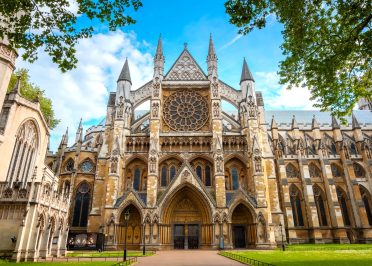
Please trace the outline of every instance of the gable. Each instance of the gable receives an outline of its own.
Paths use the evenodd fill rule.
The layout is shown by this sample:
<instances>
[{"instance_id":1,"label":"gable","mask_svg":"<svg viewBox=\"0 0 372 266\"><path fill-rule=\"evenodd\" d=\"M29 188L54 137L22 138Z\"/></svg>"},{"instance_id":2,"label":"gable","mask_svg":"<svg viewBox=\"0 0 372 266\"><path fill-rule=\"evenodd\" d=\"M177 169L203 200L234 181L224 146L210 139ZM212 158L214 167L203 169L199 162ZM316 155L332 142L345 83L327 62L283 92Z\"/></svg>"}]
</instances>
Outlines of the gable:
<instances>
[{"instance_id":1,"label":"gable","mask_svg":"<svg viewBox=\"0 0 372 266\"><path fill-rule=\"evenodd\" d=\"M192 81L207 80L207 77L203 71L192 56L187 49L184 49L183 51L171 68L168 72L165 77L165 80L176 81L180 80L187 81Z\"/></svg>"}]
</instances>

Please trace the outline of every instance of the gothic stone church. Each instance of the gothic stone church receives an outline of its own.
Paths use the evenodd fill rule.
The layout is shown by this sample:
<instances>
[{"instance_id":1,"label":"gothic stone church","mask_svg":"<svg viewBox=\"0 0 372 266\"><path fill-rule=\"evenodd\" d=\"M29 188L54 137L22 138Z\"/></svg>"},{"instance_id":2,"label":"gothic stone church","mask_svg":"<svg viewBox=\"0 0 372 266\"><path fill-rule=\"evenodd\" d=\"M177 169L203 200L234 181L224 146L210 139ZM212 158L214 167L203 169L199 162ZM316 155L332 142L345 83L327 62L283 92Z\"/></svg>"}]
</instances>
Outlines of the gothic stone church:
<instances>
[{"instance_id":1,"label":"gothic stone church","mask_svg":"<svg viewBox=\"0 0 372 266\"><path fill-rule=\"evenodd\" d=\"M265 111L262 94L256 90L254 78L244 59L239 91L224 82L218 77L218 63L212 39L210 39L207 60L207 73L202 70L186 46L168 72L164 72L164 58L161 38L159 40L154 59L154 78L139 88L132 88L129 65L126 60L117 82L117 89L109 95L106 118L98 125L89 128L84 137L81 123L78 129L73 146L68 146L68 132L64 135L57 153L47 155L47 164L59 177L59 190L72 195L70 210L68 247L93 244L98 235L104 236L105 249L123 249L125 230L124 214L128 209L130 214L126 239L129 249L141 248L145 244L148 249L206 249L222 247L227 248L269 248L281 243L282 235L290 243L359 243L372 242L372 157L372 116L369 110L355 110L347 125L341 125L328 113L316 111ZM150 101L150 111L135 116L137 108L146 101ZM224 111L223 100L237 108L236 114Z\"/></svg>"}]
</instances>

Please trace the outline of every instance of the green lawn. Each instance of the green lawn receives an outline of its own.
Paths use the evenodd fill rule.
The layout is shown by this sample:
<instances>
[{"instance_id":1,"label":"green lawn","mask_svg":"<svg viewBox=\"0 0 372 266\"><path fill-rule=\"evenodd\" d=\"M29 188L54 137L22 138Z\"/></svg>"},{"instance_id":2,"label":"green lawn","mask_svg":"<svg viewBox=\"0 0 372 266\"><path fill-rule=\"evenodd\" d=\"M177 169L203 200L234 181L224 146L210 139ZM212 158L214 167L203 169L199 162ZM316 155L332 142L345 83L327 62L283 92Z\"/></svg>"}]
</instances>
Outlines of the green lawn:
<instances>
[{"instance_id":1,"label":"green lawn","mask_svg":"<svg viewBox=\"0 0 372 266\"><path fill-rule=\"evenodd\" d=\"M338 266L372 266L372 245L362 244L323 244L325 245L318 244L316 245L306 244L304 245L291 245L284 252L279 249L268 251L231 251L234 253L253 259L279 266L285 265L294 266L305 266L309 265L313 266L317 265Z\"/></svg>"},{"instance_id":2,"label":"green lawn","mask_svg":"<svg viewBox=\"0 0 372 266\"><path fill-rule=\"evenodd\" d=\"M82 266L111 266L115 264L116 262L69 262L20 262L22 263L9 262L2 260L0 260L0 265L4 265L23 266L49 266L56 265L61 266L59 265L73 266L77 265Z\"/></svg>"}]
</instances>

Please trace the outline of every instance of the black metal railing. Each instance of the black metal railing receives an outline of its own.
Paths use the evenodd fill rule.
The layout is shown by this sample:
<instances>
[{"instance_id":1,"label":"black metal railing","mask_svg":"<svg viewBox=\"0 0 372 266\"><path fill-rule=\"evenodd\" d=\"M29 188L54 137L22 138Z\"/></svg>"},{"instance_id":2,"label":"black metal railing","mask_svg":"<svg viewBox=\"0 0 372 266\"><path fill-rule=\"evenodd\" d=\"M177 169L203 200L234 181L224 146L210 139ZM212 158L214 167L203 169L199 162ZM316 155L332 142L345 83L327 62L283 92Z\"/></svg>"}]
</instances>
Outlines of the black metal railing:
<instances>
[{"instance_id":1,"label":"black metal railing","mask_svg":"<svg viewBox=\"0 0 372 266\"><path fill-rule=\"evenodd\" d=\"M118 263L111 265L114 266L127 266L132 264L136 262L137 262L137 257L130 257L132 258L128 258L126 261L122 261Z\"/></svg>"},{"instance_id":2,"label":"black metal railing","mask_svg":"<svg viewBox=\"0 0 372 266\"><path fill-rule=\"evenodd\" d=\"M240 255L236 253L229 252L223 251L224 252L219 252L219 255L225 256L226 257L240 262L248 265L259 266L275 266L275 265L250 258Z\"/></svg>"}]
</instances>

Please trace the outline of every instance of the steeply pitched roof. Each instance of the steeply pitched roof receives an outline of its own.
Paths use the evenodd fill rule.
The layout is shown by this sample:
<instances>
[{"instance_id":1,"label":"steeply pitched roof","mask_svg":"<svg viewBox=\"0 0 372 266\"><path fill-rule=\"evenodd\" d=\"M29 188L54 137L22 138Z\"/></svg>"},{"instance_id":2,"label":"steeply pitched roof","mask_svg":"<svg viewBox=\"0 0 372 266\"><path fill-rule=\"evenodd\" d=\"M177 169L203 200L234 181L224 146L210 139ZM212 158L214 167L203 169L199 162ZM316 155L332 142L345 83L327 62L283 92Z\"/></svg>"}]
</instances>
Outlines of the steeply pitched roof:
<instances>
[{"instance_id":1,"label":"steeply pitched roof","mask_svg":"<svg viewBox=\"0 0 372 266\"><path fill-rule=\"evenodd\" d=\"M250 70L248 66L245 58L244 57L242 70L240 83L241 83L246 80L249 80L254 81L253 77Z\"/></svg>"},{"instance_id":2,"label":"steeply pitched roof","mask_svg":"<svg viewBox=\"0 0 372 266\"><path fill-rule=\"evenodd\" d=\"M126 60L120 74L118 79L117 81L125 80L130 82L132 85L131 78L129 68L128 61L127 57Z\"/></svg>"}]
</instances>

